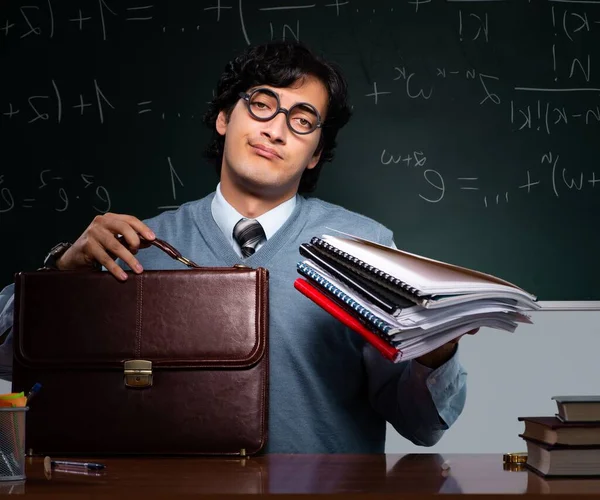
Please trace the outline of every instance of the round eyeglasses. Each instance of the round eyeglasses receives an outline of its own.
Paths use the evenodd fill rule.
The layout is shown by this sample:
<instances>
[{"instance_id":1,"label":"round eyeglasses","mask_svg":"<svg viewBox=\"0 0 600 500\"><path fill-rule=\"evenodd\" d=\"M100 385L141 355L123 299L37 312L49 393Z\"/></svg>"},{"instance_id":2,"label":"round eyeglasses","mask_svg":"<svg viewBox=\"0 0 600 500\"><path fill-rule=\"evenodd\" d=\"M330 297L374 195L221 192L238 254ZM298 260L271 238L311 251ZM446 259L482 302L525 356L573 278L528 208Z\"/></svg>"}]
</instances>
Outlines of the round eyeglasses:
<instances>
[{"instance_id":1,"label":"round eyeglasses","mask_svg":"<svg viewBox=\"0 0 600 500\"><path fill-rule=\"evenodd\" d=\"M279 95L269 89L263 88L259 88L247 93L242 92L238 95L245 100L250 115L257 120L262 121L268 121L274 118L278 113L283 112L286 116L286 121L289 128L296 134L305 135L311 133L322 126L321 118L317 109L312 105L308 103L297 103L288 109L280 107Z\"/></svg>"}]
</instances>

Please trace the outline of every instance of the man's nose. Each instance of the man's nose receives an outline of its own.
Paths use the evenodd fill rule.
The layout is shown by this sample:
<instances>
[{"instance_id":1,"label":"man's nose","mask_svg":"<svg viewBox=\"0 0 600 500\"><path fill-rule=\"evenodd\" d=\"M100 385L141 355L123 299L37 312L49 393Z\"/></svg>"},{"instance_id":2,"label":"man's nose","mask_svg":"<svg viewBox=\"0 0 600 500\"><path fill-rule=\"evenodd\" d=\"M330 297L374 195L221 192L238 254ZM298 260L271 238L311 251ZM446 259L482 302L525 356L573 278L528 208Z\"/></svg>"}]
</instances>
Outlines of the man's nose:
<instances>
[{"instance_id":1,"label":"man's nose","mask_svg":"<svg viewBox=\"0 0 600 500\"><path fill-rule=\"evenodd\" d=\"M285 143L289 131L287 124L287 118L285 113L283 110L279 110L279 112L272 118L264 123L264 125L262 133L274 142Z\"/></svg>"}]
</instances>

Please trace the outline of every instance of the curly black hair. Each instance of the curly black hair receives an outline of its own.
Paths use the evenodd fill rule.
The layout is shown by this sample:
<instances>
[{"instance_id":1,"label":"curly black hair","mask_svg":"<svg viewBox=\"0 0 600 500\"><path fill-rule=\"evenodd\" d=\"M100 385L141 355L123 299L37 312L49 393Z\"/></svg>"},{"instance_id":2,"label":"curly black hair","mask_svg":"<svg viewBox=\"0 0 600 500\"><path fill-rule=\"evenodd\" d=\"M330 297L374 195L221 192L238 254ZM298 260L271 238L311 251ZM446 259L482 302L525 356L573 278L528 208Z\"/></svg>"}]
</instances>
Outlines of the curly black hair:
<instances>
[{"instance_id":1,"label":"curly black hair","mask_svg":"<svg viewBox=\"0 0 600 500\"><path fill-rule=\"evenodd\" d=\"M282 88L287 87L307 76L317 77L326 87L329 97L326 119L322 127L321 137L316 152L322 152L319 161L313 169L303 171L298 192L309 193L315 189L323 164L333 160L337 133L350 120L351 110L348 101L347 83L341 72L335 65L316 55L302 42L277 40L248 48L239 56L227 64L219 80L215 94L204 117L204 123L213 131L213 137L205 152L206 156L215 163L218 175L220 176L225 140L216 130L216 121L220 111L224 110L228 118L239 99L239 93L259 84Z\"/></svg>"}]
</instances>

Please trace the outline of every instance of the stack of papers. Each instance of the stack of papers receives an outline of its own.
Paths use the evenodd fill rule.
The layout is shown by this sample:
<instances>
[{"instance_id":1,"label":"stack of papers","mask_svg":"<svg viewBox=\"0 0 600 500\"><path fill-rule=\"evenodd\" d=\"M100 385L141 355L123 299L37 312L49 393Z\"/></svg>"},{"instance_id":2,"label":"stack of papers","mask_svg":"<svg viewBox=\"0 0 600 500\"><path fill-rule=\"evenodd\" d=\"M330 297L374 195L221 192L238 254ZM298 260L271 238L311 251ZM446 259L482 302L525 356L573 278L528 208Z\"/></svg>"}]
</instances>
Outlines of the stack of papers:
<instances>
[{"instance_id":1,"label":"stack of papers","mask_svg":"<svg viewBox=\"0 0 600 500\"><path fill-rule=\"evenodd\" d=\"M298 263L297 270L303 276L295 282L296 288L347 325L360 333L390 359L399 361L418 357L476 328L486 327L513 332L520 323L532 323L527 312L541 308L535 296L518 287L495 276L391 248L341 232L341 236L323 235L301 245L300 252L306 259Z\"/></svg>"}]
</instances>

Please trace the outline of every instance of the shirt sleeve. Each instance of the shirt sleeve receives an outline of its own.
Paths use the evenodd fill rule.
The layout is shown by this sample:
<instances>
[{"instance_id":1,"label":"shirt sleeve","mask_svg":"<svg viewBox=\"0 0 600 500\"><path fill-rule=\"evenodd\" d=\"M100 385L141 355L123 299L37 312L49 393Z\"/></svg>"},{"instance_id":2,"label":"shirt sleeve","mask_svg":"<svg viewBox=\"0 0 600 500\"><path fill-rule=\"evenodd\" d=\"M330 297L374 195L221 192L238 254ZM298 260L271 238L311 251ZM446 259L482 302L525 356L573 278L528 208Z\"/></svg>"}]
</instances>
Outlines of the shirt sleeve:
<instances>
[{"instance_id":1,"label":"shirt sleeve","mask_svg":"<svg viewBox=\"0 0 600 500\"><path fill-rule=\"evenodd\" d=\"M12 363L13 357L12 338L13 316L14 292L14 283L3 289L0 293L0 338L4 337L4 341L0 346L0 379L12 381Z\"/></svg>"},{"instance_id":2,"label":"shirt sleeve","mask_svg":"<svg viewBox=\"0 0 600 500\"><path fill-rule=\"evenodd\" d=\"M441 366L435 369L424 366L415 359L398 363L394 363L386 359L370 344L364 344L363 355L368 379L369 397L372 405L401 435L418 445L425 446L432 446L440 440L444 433L456 420L463 410L466 399L466 385L467 373L460 363L458 345L452 357ZM393 236L390 232L381 236L382 244L396 248Z\"/></svg>"},{"instance_id":3,"label":"shirt sleeve","mask_svg":"<svg viewBox=\"0 0 600 500\"><path fill-rule=\"evenodd\" d=\"M432 446L440 440L444 433L456 420L464 408L466 397L466 372L459 362L459 346L453 355L446 363L434 370L423 365L414 359L404 362L394 363L384 358L371 344L366 344L363 349L363 353L368 379L369 396L372 405L401 435L418 445L425 446Z\"/></svg>"}]
</instances>

